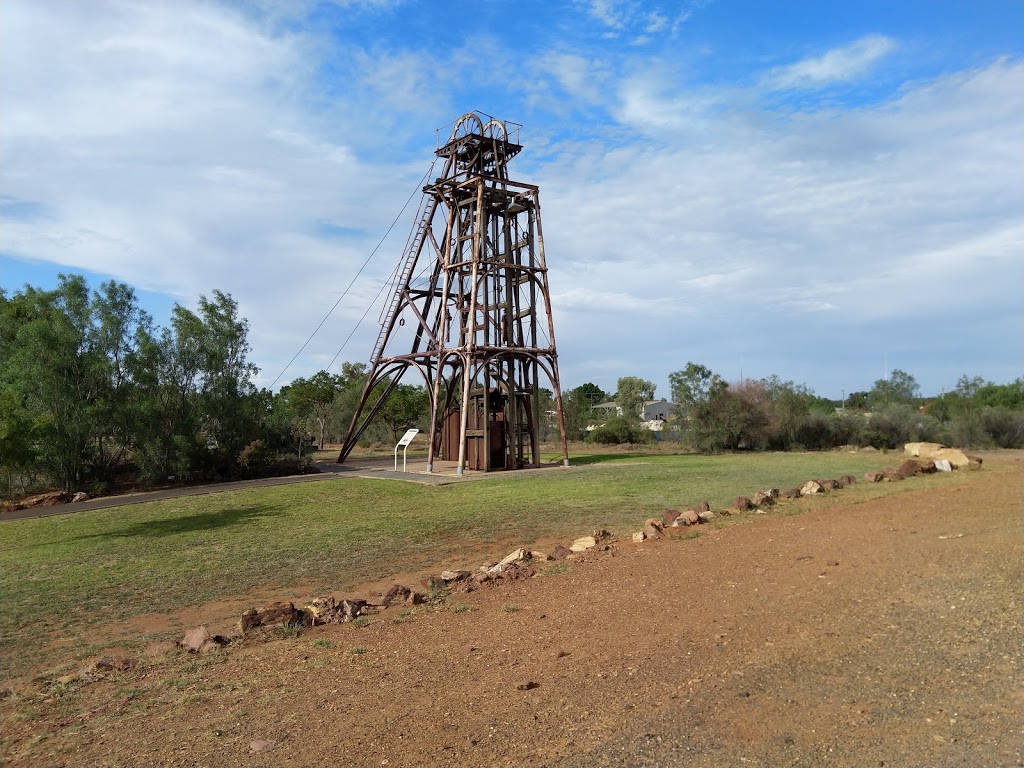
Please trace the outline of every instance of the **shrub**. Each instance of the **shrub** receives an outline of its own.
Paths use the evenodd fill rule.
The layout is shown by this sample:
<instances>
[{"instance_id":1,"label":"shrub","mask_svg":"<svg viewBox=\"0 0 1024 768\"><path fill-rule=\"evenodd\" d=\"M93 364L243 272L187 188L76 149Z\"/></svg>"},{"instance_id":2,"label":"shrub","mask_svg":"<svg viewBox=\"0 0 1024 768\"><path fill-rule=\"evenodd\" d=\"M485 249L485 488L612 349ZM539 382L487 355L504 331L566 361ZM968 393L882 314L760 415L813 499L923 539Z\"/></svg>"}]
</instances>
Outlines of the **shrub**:
<instances>
[{"instance_id":1,"label":"shrub","mask_svg":"<svg viewBox=\"0 0 1024 768\"><path fill-rule=\"evenodd\" d=\"M600 444L614 445L623 444L648 443L652 441L653 435L650 430L645 429L623 417L615 417L610 419L605 423L591 432L588 439Z\"/></svg>"},{"instance_id":2,"label":"shrub","mask_svg":"<svg viewBox=\"0 0 1024 768\"><path fill-rule=\"evenodd\" d=\"M1001 448L1024 448L1024 412L1018 411L1013 411L1000 407L987 409L983 414L982 420L985 431L995 445Z\"/></svg>"},{"instance_id":3,"label":"shrub","mask_svg":"<svg viewBox=\"0 0 1024 768\"><path fill-rule=\"evenodd\" d=\"M795 431L795 443L799 446L809 450L821 450L833 446L833 436L831 419L818 412L812 412L805 415L800 421Z\"/></svg>"},{"instance_id":4,"label":"shrub","mask_svg":"<svg viewBox=\"0 0 1024 768\"><path fill-rule=\"evenodd\" d=\"M274 460L276 456L264 440L255 440L244 447L238 456L237 463L245 476L254 477L262 476Z\"/></svg>"},{"instance_id":5,"label":"shrub","mask_svg":"<svg viewBox=\"0 0 1024 768\"><path fill-rule=\"evenodd\" d=\"M829 424L831 436L831 448L847 445L861 446L865 445L865 433L866 423L864 417L859 414L840 413L829 417Z\"/></svg>"},{"instance_id":6,"label":"shrub","mask_svg":"<svg viewBox=\"0 0 1024 768\"><path fill-rule=\"evenodd\" d=\"M947 440L951 445L962 447L985 447L991 445L992 440L986 430L982 417L976 413L962 413L951 420L948 425Z\"/></svg>"},{"instance_id":7,"label":"shrub","mask_svg":"<svg viewBox=\"0 0 1024 768\"><path fill-rule=\"evenodd\" d=\"M893 404L884 407L871 415L866 434L869 443L876 448L894 449L912 441L929 441L938 439L940 435L939 424L935 419L906 404Z\"/></svg>"}]
</instances>

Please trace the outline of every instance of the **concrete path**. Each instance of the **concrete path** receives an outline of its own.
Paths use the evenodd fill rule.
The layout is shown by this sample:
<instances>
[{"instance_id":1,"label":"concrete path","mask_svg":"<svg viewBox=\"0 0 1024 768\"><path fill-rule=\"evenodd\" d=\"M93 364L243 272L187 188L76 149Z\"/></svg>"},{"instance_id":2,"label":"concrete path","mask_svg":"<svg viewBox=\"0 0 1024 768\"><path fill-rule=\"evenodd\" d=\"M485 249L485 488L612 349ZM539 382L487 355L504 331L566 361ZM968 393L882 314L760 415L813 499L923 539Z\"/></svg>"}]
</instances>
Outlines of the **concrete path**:
<instances>
[{"instance_id":1,"label":"concrete path","mask_svg":"<svg viewBox=\"0 0 1024 768\"><path fill-rule=\"evenodd\" d=\"M154 491L96 498L81 502L0 512L0 522L70 514L162 500L254 488L310 482L357 478L405 481L433 486L439 486L491 477L507 477L538 471L534 468L493 473L468 470L461 476L457 475L455 462L436 461L433 473L427 473L425 458L409 458L406 471L396 470L393 457L350 460L344 464L327 461L315 462L321 473L216 483L203 485L171 488ZM550 469L561 468L556 463L541 468Z\"/></svg>"}]
</instances>

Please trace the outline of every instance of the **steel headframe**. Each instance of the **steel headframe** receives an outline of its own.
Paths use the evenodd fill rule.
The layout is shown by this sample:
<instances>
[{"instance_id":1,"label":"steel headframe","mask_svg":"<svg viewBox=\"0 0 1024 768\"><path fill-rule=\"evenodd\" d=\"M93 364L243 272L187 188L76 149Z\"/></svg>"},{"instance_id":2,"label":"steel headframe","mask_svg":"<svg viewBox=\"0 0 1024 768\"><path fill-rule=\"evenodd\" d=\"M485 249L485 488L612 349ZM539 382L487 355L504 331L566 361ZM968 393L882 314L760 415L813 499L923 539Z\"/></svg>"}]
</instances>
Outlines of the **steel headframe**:
<instances>
[{"instance_id":1,"label":"steel headframe","mask_svg":"<svg viewBox=\"0 0 1024 768\"><path fill-rule=\"evenodd\" d=\"M440 446L442 423L452 438L458 412L458 475L466 470L469 441L484 457L483 470L540 466L540 373L550 382L560 435L563 464L569 463L537 186L509 180L507 163L523 149L518 142L520 126L471 111L458 119L444 145L439 130L436 156L443 161L443 173L425 187L417 218L394 276L394 289L381 317L380 331L373 349L367 381L337 461L343 462L406 372L415 368L429 392L430 420L427 472L432 471Z\"/></svg>"}]
</instances>

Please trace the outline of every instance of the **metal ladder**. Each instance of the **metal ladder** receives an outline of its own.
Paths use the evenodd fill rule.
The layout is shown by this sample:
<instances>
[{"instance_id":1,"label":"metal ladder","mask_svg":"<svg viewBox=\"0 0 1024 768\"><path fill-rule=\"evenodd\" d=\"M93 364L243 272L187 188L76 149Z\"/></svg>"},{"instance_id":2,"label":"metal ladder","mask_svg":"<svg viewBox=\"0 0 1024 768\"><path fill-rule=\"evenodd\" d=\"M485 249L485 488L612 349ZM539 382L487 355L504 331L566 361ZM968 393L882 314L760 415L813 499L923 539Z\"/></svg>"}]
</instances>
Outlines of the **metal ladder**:
<instances>
[{"instance_id":1,"label":"metal ladder","mask_svg":"<svg viewBox=\"0 0 1024 768\"><path fill-rule=\"evenodd\" d=\"M392 320L401 301L401 297L408 284L427 230L436 210L437 200L433 196L425 194L420 204L418 222L406 243L403 262L400 274L396 273L396 280L389 304L380 317L380 330L370 358L371 368L378 364Z\"/></svg>"}]
</instances>

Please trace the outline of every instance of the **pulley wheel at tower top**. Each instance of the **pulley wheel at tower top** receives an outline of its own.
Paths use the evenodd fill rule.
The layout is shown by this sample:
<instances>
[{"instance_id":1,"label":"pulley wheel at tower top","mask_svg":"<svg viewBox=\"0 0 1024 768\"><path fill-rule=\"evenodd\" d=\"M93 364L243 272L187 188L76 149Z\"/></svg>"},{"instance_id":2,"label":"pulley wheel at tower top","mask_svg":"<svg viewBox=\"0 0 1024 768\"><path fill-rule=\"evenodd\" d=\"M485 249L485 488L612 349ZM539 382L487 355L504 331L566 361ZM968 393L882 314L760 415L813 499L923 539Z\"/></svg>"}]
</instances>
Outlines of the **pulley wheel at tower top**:
<instances>
[{"instance_id":1,"label":"pulley wheel at tower top","mask_svg":"<svg viewBox=\"0 0 1024 768\"><path fill-rule=\"evenodd\" d=\"M457 122L453 130L449 142L466 136L475 135L483 135L484 130L484 126L479 117L474 112L470 112L463 115Z\"/></svg>"},{"instance_id":2,"label":"pulley wheel at tower top","mask_svg":"<svg viewBox=\"0 0 1024 768\"><path fill-rule=\"evenodd\" d=\"M503 142L507 142L507 131L503 123L497 120L492 119L484 126L482 132L485 137L499 140Z\"/></svg>"}]
</instances>

